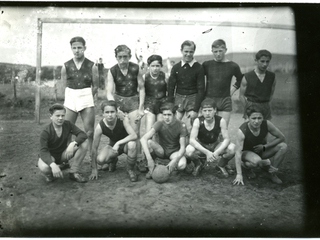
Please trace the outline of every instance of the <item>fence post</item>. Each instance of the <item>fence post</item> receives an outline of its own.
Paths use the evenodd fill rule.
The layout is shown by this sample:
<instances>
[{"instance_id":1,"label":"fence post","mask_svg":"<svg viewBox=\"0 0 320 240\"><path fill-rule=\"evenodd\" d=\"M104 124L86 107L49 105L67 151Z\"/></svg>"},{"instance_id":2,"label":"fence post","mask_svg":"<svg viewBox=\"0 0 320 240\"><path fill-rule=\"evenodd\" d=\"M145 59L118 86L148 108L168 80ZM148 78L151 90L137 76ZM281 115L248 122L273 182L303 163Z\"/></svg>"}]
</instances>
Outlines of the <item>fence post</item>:
<instances>
[{"instance_id":1,"label":"fence post","mask_svg":"<svg viewBox=\"0 0 320 240\"><path fill-rule=\"evenodd\" d=\"M38 18L37 45L37 56L36 75L36 85L35 104L35 121L40 124L40 105L41 93L40 89L41 81L41 60L42 40L42 23L41 19Z\"/></svg>"}]
</instances>

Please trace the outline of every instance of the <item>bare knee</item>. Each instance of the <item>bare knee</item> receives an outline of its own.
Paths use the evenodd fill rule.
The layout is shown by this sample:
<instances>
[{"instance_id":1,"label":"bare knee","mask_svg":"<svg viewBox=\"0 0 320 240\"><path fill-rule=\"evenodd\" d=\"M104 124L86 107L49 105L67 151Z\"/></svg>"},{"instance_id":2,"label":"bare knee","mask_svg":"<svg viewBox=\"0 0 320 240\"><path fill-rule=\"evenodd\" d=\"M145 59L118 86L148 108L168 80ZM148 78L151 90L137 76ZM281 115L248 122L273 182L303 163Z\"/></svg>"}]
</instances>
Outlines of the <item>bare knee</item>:
<instances>
[{"instance_id":1,"label":"bare knee","mask_svg":"<svg viewBox=\"0 0 320 240\"><path fill-rule=\"evenodd\" d=\"M46 173L50 173L52 172L51 167L44 162L41 158L39 158L38 163L38 167L41 172Z\"/></svg>"},{"instance_id":2,"label":"bare knee","mask_svg":"<svg viewBox=\"0 0 320 240\"><path fill-rule=\"evenodd\" d=\"M186 158L184 157L182 157L179 161L177 167L178 170L184 170L186 168L187 164Z\"/></svg>"},{"instance_id":3,"label":"bare knee","mask_svg":"<svg viewBox=\"0 0 320 240\"><path fill-rule=\"evenodd\" d=\"M187 157L191 157L195 151L195 148L193 146L189 145L186 147L186 151L185 154Z\"/></svg>"},{"instance_id":4,"label":"bare knee","mask_svg":"<svg viewBox=\"0 0 320 240\"><path fill-rule=\"evenodd\" d=\"M278 146L281 148L279 149L285 152L287 152L288 148L288 145L284 142L281 143L280 142Z\"/></svg>"},{"instance_id":5,"label":"bare knee","mask_svg":"<svg viewBox=\"0 0 320 240\"><path fill-rule=\"evenodd\" d=\"M136 147L137 143L135 141L132 141L128 142L128 151L132 151L136 149Z\"/></svg>"}]
</instances>

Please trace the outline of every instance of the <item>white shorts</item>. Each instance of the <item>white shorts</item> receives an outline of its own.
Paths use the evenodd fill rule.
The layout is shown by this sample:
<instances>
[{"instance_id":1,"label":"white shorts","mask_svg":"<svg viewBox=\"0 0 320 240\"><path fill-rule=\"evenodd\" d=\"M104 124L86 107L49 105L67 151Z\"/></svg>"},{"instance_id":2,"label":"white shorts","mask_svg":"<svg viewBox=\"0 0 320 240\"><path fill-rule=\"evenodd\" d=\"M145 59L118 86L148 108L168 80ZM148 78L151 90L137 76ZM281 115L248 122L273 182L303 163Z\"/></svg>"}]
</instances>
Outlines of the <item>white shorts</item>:
<instances>
[{"instance_id":1,"label":"white shorts","mask_svg":"<svg viewBox=\"0 0 320 240\"><path fill-rule=\"evenodd\" d=\"M77 89L72 89L67 87L65 90L65 97L64 106L69 109L75 112L78 112L86 108L90 107L94 107L94 102L91 88Z\"/></svg>"}]
</instances>

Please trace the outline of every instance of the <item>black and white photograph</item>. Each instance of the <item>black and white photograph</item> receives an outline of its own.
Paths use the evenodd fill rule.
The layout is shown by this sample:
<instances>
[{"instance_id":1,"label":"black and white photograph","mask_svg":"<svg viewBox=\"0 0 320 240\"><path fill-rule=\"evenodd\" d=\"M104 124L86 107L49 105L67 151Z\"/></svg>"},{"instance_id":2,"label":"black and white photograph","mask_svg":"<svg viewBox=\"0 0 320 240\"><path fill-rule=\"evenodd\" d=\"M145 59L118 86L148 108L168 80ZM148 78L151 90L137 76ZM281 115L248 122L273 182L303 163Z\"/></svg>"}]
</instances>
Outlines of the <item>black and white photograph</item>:
<instances>
[{"instance_id":1,"label":"black and white photograph","mask_svg":"<svg viewBox=\"0 0 320 240\"><path fill-rule=\"evenodd\" d=\"M316 116L317 95L311 92L315 87L309 75L319 78L319 74L302 71L305 65L312 62L319 46L305 58L298 54L309 50L308 37L316 37L304 27L300 12L290 5L219 4L167 5L146 3L110 4L100 2L95 4L27 4L0 4L0 237L309 237L314 237L318 230L311 225L320 219L312 207L320 207L308 202L312 195L309 191L314 186L318 163L308 148L303 145L305 138L313 142L319 120ZM317 28L318 20L311 24L313 11L303 13L309 28Z\"/></svg>"}]
</instances>

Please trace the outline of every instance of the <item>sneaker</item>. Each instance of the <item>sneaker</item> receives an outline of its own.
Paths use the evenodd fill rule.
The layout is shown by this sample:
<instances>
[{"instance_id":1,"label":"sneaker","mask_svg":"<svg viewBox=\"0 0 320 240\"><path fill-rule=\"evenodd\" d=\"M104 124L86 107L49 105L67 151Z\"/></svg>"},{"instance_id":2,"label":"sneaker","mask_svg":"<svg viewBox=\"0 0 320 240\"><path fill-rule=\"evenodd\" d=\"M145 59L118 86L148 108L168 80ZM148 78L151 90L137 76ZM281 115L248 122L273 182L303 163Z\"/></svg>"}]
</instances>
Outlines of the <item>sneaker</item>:
<instances>
[{"instance_id":1,"label":"sneaker","mask_svg":"<svg viewBox=\"0 0 320 240\"><path fill-rule=\"evenodd\" d=\"M192 174L194 177L200 176L199 175L202 169L202 165L201 164L196 166L195 167L193 171Z\"/></svg>"},{"instance_id":2,"label":"sneaker","mask_svg":"<svg viewBox=\"0 0 320 240\"><path fill-rule=\"evenodd\" d=\"M146 163L146 159L141 159L140 161L139 159L136 163L137 168L139 172L145 173L148 172L147 164Z\"/></svg>"},{"instance_id":3,"label":"sneaker","mask_svg":"<svg viewBox=\"0 0 320 240\"><path fill-rule=\"evenodd\" d=\"M232 166L226 165L225 168L229 175L234 175L235 173L235 171L230 167Z\"/></svg>"},{"instance_id":4,"label":"sneaker","mask_svg":"<svg viewBox=\"0 0 320 240\"><path fill-rule=\"evenodd\" d=\"M52 174L50 175L45 175L46 182L53 182L54 180L54 178Z\"/></svg>"},{"instance_id":5,"label":"sneaker","mask_svg":"<svg viewBox=\"0 0 320 240\"><path fill-rule=\"evenodd\" d=\"M114 161L110 163L109 164L108 169L109 167L109 172L114 172L116 169L116 165L118 161L118 158L116 158L115 161Z\"/></svg>"},{"instance_id":6,"label":"sneaker","mask_svg":"<svg viewBox=\"0 0 320 240\"><path fill-rule=\"evenodd\" d=\"M62 171L66 169L69 169L70 168L70 164L68 163L63 163L59 165L60 170Z\"/></svg>"},{"instance_id":7,"label":"sneaker","mask_svg":"<svg viewBox=\"0 0 320 240\"><path fill-rule=\"evenodd\" d=\"M147 178L145 179L152 179L152 175L149 170L148 172L145 177Z\"/></svg>"},{"instance_id":8,"label":"sneaker","mask_svg":"<svg viewBox=\"0 0 320 240\"><path fill-rule=\"evenodd\" d=\"M79 173L69 173L69 178L74 181L81 183L83 183L88 182L86 181L88 180Z\"/></svg>"},{"instance_id":9,"label":"sneaker","mask_svg":"<svg viewBox=\"0 0 320 240\"><path fill-rule=\"evenodd\" d=\"M282 180L278 178L279 177L275 174L270 174L270 178L272 182L278 184L282 184Z\"/></svg>"},{"instance_id":10,"label":"sneaker","mask_svg":"<svg viewBox=\"0 0 320 240\"><path fill-rule=\"evenodd\" d=\"M226 171L225 167L219 167L218 164L215 168L216 170L226 178L230 177L229 176L228 172Z\"/></svg>"},{"instance_id":11,"label":"sneaker","mask_svg":"<svg viewBox=\"0 0 320 240\"><path fill-rule=\"evenodd\" d=\"M132 170L127 170L129 177L131 182L136 182L138 179L136 173Z\"/></svg>"}]
</instances>

